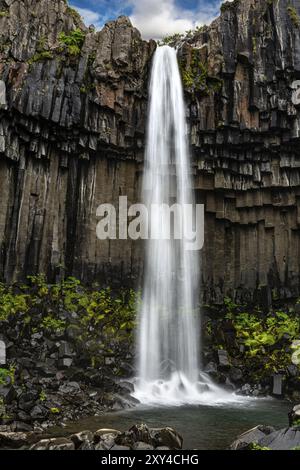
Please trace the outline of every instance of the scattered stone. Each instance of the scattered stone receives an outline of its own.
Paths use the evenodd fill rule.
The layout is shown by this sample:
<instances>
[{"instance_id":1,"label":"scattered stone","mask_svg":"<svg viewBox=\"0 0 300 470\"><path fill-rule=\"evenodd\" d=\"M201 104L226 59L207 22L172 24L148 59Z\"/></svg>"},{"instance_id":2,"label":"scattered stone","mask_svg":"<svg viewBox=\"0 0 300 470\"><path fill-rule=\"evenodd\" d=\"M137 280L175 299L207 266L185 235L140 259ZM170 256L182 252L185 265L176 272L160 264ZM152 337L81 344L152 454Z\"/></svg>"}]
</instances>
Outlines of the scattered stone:
<instances>
[{"instance_id":1,"label":"scattered stone","mask_svg":"<svg viewBox=\"0 0 300 470\"><path fill-rule=\"evenodd\" d=\"M34 406L30 413L30 417L31 416L33 420L43 420L48 414L48 410L42 406L41 405L37 405L35 406Z\"/></svg>"}]
</instances>

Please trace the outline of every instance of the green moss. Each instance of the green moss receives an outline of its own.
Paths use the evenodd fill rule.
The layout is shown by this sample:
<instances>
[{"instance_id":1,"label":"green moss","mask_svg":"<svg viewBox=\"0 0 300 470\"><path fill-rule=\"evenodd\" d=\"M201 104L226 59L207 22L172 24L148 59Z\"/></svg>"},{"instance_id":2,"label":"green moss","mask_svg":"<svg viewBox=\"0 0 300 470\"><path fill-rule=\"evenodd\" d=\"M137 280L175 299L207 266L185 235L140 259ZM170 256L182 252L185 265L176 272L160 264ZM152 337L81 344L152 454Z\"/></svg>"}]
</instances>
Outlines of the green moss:
<instances>
[{"instance_id":1,"label":"green moss","mask_svg":"<svg viewBox=\"0 0 300 470\"><path fill-rule=\"evenodd\" d=\"M9 368L9 369L0 368L0 385L6 385L9 381L9 383L14 384L15 382L15 368L12 364Z\"/></svg>"},{"instance_id":2,"label":"green moss","mask_svg":"<svg viewBox=\"0 0 300 470\"><path fill-rule=\"evenodd\" d=\"M61 320L49 315L44 318L43 319L41 323L41 328L50 331L55 332L64 331L66 327L66 325L65 321Z\"/></svg>"},{"instance_id":3,"label":"green moss","mask_svg":"<svg viewBox=\"0 0 300 470\"><path fill-rule=\"evenodd\" d=\"M32 57L28 61L29 65L30 64L43 61L51 60L54 58L53 54L49 51L41 51L43 52L38 52Z\"/></svg>"},{"instance_id":4,"label":"green moss","mask_svg":"<svg viewBox=\"0 0 300 470\"><path fill-rule=\"evenodd\" d=\"M0 11L0 18L7 17L9 17L9 11Z\"/></svg>"},{"instance_id":5,"label":"green moss","mask_svg":"<svg viewBox=\"0 0 300 470\"><path fill-rule=\"evenodd\" d=\"M293 24L296 28L300 28L300 18L295 7L294 7L290 5L290 6L287 7L287 11L291 20Z\"/></svg>"}]
</instances>

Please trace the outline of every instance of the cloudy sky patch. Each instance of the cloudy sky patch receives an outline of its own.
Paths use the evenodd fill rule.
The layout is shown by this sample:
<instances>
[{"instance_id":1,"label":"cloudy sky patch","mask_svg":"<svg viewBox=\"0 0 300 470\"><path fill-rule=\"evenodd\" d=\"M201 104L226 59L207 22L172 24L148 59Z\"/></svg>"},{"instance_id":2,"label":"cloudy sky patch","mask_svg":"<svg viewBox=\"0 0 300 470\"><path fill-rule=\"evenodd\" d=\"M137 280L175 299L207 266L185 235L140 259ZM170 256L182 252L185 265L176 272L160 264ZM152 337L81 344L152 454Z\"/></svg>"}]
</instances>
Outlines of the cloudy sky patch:
<instances>
[{"instance_id":1,"label":"cloudy sky patch","mask_svg":"<svg viewBox=\"0 0 300 470\"><path fill-rule=\"evenodd\" d=\"M109 20L114 19L121 15L125 15L129 16L134 26L138 28L145 39L160 39L165 36L176 33L182 33L188 30L196 28L195 26L209 23L218 16L221 3L223 3L219 0L127 0L123 1L111 0L72 0L70 4L78 10L87 25L93 24L99 29Z\"/></svg>"}]
</instances>

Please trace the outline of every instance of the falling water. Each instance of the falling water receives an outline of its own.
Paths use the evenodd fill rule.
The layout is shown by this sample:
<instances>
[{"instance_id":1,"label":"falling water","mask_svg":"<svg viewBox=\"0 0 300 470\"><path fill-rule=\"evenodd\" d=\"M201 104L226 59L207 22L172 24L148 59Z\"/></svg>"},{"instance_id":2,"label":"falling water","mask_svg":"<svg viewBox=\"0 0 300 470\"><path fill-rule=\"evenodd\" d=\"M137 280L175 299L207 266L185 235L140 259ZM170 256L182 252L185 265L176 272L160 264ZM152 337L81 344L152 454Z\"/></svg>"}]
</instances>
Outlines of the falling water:
<instances>
[{"instance_id":1,"label":"falling water","mask_svg":"<svg viewBox=\"0 0 300 470\"><path fill-rule=\"evenodd\" d=\"M198 322L199 314L197 308L199 289L199 260L197 251L188 251L186 239L176 240L167 238L168 229L164 212L157 210L151 213L150 227L155 230L156 238L146 241L144 285L140 313L140 322L137 351L138 363L138 379L135 390L135 396L143 403L193 403L205 400L205 395L213 390L217 394L221 391L212 384L207 376L200 376L199 356L200 330ZM182 209L182 219L184 227L191 226L193 217L187 209L187 204L193 203L190 159L187 141L187 131L183 91L178 65L176 51L167 46L157 48L154 58L150 88L150 102L147 144L143 185L143 201L148 209L155 204L179 204Z\"/></svg>"}]
</instances>

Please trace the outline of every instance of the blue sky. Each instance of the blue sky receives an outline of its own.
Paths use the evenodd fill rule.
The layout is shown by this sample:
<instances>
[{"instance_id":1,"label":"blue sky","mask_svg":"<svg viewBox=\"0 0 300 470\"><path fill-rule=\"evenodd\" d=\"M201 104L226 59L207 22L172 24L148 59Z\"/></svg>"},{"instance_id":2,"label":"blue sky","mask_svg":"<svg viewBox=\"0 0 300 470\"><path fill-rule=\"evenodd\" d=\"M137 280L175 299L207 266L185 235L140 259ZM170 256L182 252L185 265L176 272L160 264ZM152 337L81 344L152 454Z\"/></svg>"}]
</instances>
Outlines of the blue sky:
<instances>
[{"instance_id":1,"label":"blue sky","mask_svg":"<svg viewBox=\"0 0 300 470\"><path fill-rule=\"evenodd\" d=\"M145 39L153 38L158 39L167 35L192 29L196 26L211 22L219 14L219 10L222 0L126 0L122 1L112 0L70 0L71 6L75 7L83 17L87 25L94 24L97 28L101 28L107 21L124 14L130 17L132 22L141 32Z\"/></svg>"}]
</instances>

